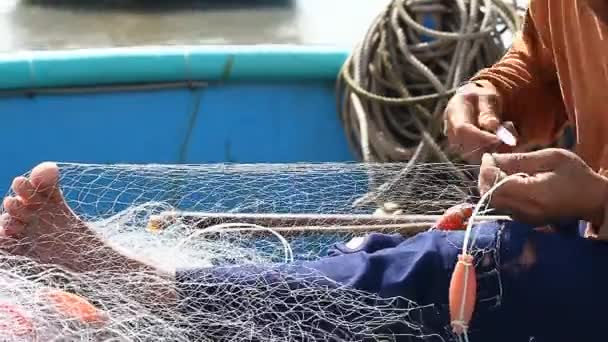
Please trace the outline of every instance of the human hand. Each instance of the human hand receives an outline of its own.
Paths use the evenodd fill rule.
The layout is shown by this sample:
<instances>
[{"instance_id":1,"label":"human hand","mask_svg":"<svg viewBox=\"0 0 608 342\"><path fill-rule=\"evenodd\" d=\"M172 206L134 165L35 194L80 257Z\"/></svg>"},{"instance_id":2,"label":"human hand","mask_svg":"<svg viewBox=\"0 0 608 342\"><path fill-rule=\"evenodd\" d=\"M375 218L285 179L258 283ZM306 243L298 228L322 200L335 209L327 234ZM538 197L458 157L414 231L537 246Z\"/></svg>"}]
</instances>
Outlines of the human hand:
<instances>
[{"instance_id":1,"label":"human hand","mask_svg":"<svg viewBox=\"0 0 608 342\"><path fill-rule=\"evenodd\" d=\"M463 159L470 163L478 164L483 154L489 152L511 152L511 148L503 144L495 134L498 128L502 125L510 131L513 135L518 136L515 128L511 122L501 122L502 106L501 100L496 90L491 84L487 83L482 87L473 82L460 88L458 92L452 97L445 109L445 131L450 145L456 148Z\"/></svg>"},{"instance_id":2,"label":"human hand","mask_svg":"<svg viewBox=\"0 0 608 342\"><path fill-rule=\"evenodd\" d=\"M484 155L480 169L479 182L480 193L485 194L494 184L509 176L513 177L506 181L491 194L490 205L494 208L509 212L515 219L532 224L546 224L558 219L571 218L581 219L591 222L595 225L601 226L604 220L604 212L608 197L608 180L592 170L586 163L573 153L563 149L547 149L539 151L524 153ZM524 173L528 176L512 176L518 173Z\"/></svg>"}]
</instances>

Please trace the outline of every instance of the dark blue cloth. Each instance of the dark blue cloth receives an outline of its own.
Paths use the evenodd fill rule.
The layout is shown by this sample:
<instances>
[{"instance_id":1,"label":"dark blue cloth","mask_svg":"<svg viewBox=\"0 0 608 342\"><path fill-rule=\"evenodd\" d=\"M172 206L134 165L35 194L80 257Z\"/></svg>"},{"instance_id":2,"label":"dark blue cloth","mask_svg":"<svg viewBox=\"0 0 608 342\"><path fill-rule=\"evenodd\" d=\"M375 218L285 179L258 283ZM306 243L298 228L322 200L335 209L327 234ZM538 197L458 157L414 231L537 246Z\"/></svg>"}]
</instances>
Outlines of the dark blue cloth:
<instances>
[{"instance_id":1,"label":"dark blue cloth","mask_svg":"<svg viewBox=\"0 0 608 342\"><path fill-rule=\"evenodd\" d=\"M464 233L432 230L408 239L398 235L370 234L357 246L335 245L327 257L315 261L282 265L222 267L179 271L177 275L178 288L183 299L183 308L194 320L199 320L206 333L219 340L227 336L234 338L234 327L219 327L216 319L239 312L252 317L257 329L268 329L276 336L290 331L285 322L307 322L297 327L315 327L307 336L324 341L328 331L344 340L365 340L367 335L386 336L398 341L416 340L413 336L421 336L419 340L434 341L453 340L449 332L448 289L451 276L464 239ZM474 317L470 325L470 341L540 342L569 341L608 341L608 333L603 316L608 308L608 244L587 240L578 235L578 222L562 225L561 233L554 234L535 231L533 227L515 222L491 222L478 225L472 234L475 240L472 247L477 265L478 295ZM393 319L382 324L370 324L370 317L396 317L406 309L414 307L411 300L417 305L401 321ZM210 333L209 322L216 322L214 331ZM336 290L314 291L301 291L314 288ZM335 296L334 300L324 298L323 293Z\"/></svg>"}]
</instances>

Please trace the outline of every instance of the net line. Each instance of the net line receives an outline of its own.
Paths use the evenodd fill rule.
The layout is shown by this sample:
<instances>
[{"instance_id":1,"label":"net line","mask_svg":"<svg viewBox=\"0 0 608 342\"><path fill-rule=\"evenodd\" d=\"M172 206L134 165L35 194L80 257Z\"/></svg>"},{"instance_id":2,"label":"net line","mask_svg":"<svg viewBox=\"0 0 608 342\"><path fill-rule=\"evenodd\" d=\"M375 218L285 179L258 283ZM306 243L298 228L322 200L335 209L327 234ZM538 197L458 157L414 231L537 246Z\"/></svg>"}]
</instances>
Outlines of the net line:
<instances>
[{"instance_id":1,"label":"net line","mask_svg":"<svg viewBox=\"0 0 608 342\"><path fill-rule=\"evenodd\" d=\"M374 186L367 176L370 169L381 179L391 180L399 175L404 165L397 163L376 164L344 163L237 165L95 165L59 163L59 185L69 207L93 230L108 243L167 269L200 267L210 271L197 285L205 297L205 307L185 313L182 307L147 301L140 298L163 298L167 290L174 287L173 281L149 272L129 272L111 257L93 259L100 254L93 248L82 248L88 240L78 232L65 232L66 212L39 210L40 225L48 225L52 231L41 236L66 247L61 258L41 262L36 256L5 252L0 254L0 334L1 340L32 341L33 335L40 340L191 341L292 341L351 341L457 341L451 331L449 320L428 320L446 313L445 303L422 305L401 296L384 297L374 293L350 288L313 270L291 269L299 262L319 260L326 257L335 243L357 244L357 240L376 232L409 236L428 230L445 209L469 201L476 188L476 181L445 176L453 166L439 163L414 165L425 177L404 178L409 186L394 188L390 195L405 208L407 215L386 215L373 205L354 205L357 199ZM63 294L48 295L57 290L78 295L94 307L85 320L71 309L81 304L60 305L57 300L68 301ZM77 272L61 263L65 260L96 260L92 269ZM484 231L476 231L469 250L472 255L491 255L493 251L477 248L473 242ZM2 322L24 321L21 332L10 331ZM220 277L223 271L238 266L242 271ZM479 301L500 301L492 295ZM473 166L460 165L462 171L472 170ZM454 240L454 251L462 247Z\"/></svg>"}]
</instances>

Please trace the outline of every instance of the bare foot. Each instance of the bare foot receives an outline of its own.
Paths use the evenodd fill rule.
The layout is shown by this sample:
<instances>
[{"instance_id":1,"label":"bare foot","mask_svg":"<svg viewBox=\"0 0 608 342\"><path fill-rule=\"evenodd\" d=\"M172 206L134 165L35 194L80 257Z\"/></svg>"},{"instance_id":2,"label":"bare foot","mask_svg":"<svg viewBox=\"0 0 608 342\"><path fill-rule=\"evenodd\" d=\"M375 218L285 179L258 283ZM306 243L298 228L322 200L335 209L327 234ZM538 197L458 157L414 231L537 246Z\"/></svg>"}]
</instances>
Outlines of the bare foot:
<instances>
[{"instance_id":1,"label":"bare foot","mask_svg":"<svg viewBox=\"0 0 608 342\"><path fill-rule=\"evenodd\" d=\"M65 201L58 186L59 170L56 164L47 162L36 166L32 171L29 178L23 177L16 177L11 186L16 195L5 198L4 203L5 212L0 218L0 248L12 254L27 256L38 262L46 264L57 264L75 271L81 272L117 269L122 269L126 266L132 269L132 261L108 246L71 210Z\"/></svg>"}]
</instances>

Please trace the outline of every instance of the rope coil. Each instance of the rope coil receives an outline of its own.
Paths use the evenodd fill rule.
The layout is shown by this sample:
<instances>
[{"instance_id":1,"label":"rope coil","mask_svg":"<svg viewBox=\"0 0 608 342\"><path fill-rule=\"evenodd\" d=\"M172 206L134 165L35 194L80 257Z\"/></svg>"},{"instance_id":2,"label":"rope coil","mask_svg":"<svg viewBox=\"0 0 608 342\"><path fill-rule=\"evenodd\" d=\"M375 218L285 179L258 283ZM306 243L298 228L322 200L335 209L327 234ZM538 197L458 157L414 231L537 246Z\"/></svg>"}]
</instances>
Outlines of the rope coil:
<instances>
[{"instance_id":1,"label":"rope coil","mask_svg":"<svg viewBox=\"0 0 608 342\"><path fill-rule=\"evenodd\" d=\"M360 157L364 157L360 136L361 126L366 126L369 133L369 162L378 161L385 162L410 160L416 147L423 139L423 131L435 139L440 137L441 115L448 98L454 93L457 87L479 70L496 62L507 51L500 37L507 31L513 33L520 27L521 17L515 4L508 4L503 0L455 0L451 1L431 0L394 0L374 21L362 42L344 64L338 84L341 117L349 139ZM356 115L354 105L350 98L351 93L355 93L360 100L366 120L361 122ZM413 18L435 17L435 26L447 29L443 31L427 28Z\"/></svg>"},{"instance_id":2,"label":"rope coil","mask_svg":"<svg viewBox=\"0 0 608 342\"><path fill-rule=\"evenodd\" d=\"M449 98L461 84L482 68L490 66L501 58L506 49L503 39L505 33L513 34L520 28L524 9L517 6L517 1L497 0L393 0L373 22L363 40L343 65L337 85L338 109L349 143L360 159L366 162L408 162L408 166L420 163L439 162L446 163L462 161L446 152L447 148L443 134L443 112ZM459 178L470 177L453 168Z\"/></svg>"}]
</instances>

